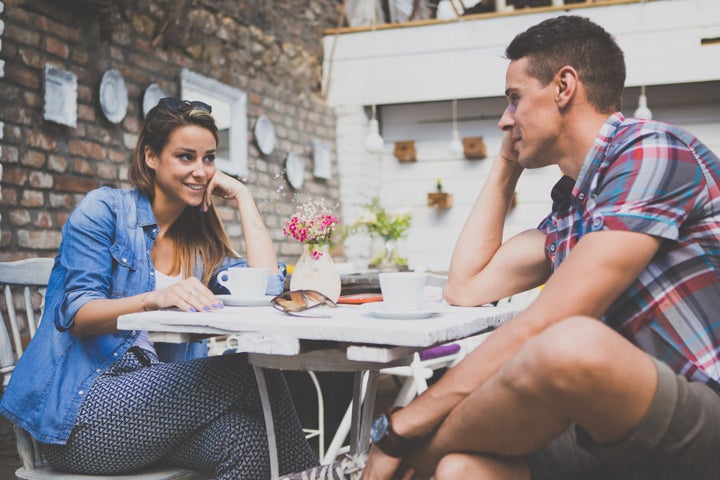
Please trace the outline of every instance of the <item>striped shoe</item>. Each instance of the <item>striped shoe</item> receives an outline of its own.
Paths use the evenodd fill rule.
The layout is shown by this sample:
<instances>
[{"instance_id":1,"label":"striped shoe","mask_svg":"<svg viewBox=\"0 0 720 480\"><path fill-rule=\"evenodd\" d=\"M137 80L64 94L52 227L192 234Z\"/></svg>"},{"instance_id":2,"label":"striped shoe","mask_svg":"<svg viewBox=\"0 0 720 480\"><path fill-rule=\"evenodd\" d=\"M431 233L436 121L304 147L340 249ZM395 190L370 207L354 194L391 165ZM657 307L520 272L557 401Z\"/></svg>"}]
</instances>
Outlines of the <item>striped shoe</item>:
<instances>
[{"instance_id":1,"label":"striped shoe","mask_svg":"<svg viewBox=\"0 0 720 480\"><path fill-rule=\"evenodd\" d=\"M352 457L347 455L341 460L329 465L322 465L308 469L302 472L291 474L282 477L278 480L360 480L367 456L365 453L357 457Z\"/></svg>"}]
</instances>

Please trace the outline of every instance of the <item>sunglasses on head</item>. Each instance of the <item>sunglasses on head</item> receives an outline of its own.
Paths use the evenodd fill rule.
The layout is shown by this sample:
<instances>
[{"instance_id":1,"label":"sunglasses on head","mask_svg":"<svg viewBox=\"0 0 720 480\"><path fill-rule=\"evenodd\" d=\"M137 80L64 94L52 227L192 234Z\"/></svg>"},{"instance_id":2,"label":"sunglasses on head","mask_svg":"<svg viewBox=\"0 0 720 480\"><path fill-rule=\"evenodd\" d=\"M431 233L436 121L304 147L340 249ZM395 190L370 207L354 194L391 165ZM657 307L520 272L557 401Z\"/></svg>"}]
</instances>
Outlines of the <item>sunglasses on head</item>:
<instances>
[{"instance_id":1,"label":"sunglasses on head","mask_svg":"<svg viewBox=\"0 0 720 480\"><path fill-rule=\"evenodd\" d=\"M336 303L320 292L312 290L296 290L282 293L270 300L273 307L288 314L293 315L306 310L322 306L327 306L332 308L336 307Z\"/></svg>"},{"instance_id":2,"label":"sunglasses on head","mask_svg":"<svg viewBox=\"0 0 720 480\"><path fill-rule=\"evenodd\" d=\"M158 102L169 108L176 111L182 111L188 109L194 109L192 108L203 110L209 113L212 113L212 107L204 102L183 100L178 98L172 97L165 97Z\"/></svg>"}]
</instances>

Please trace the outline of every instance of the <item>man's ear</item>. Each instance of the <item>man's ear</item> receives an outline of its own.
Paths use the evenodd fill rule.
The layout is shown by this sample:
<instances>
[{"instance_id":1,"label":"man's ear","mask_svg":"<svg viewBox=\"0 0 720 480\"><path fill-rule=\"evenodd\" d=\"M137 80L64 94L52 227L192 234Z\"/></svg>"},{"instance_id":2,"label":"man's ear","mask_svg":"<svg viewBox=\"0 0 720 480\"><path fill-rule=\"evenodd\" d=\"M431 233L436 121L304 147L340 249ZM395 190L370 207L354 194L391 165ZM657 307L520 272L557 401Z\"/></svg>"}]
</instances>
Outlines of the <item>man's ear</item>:
<instances>
[{"instance_id":1,"label":"man's ear","mask_svg":"<svg viewBox=\"0 0 720 480\"><path fill-rule=\"evenodd\" d=\"M560 108L566 108L574 96L577 92L578 84L578 76L577 71L572 67L566 66L561 68L556 75L555 81L557 90L556 99Z\"/></svg>"}]
</instances>

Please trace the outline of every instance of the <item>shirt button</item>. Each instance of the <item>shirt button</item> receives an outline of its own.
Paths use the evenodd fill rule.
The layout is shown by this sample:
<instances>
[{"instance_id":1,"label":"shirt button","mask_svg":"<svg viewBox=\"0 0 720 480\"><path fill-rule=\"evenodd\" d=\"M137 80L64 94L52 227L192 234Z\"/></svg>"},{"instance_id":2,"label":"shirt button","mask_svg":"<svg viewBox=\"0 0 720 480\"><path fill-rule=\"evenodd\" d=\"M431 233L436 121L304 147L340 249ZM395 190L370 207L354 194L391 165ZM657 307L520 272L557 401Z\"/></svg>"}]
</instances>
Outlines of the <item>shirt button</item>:
<instances>
[{"instance_id":1,"label":"shirt button","mask_svg":"<svg viewBox=\"0 0 720 480\"><path fill-rule=\"evenodd\" d=\"M555 252L557 248L556 244L552 243L554 244L551 244L549 248L550 252L554 253Z\"/></svg>"},{"instance_id":2,"label":"shirt button","mask_svg":"<svg viewBox=\"0 0 720 480\"><path fill-rule=\"evenodd\" d=\"M78 395L83 395L84 393L84 391L83 390L79 390L78 393Z\"/></svg>"},{"instance_id":3,"label":"shirt button","mask_svg":"<svg viewBox=\"0 0 720 480\"><path fill-rule=\"evenodd\" d=\"M581 201L585 199L585 193L581 192L578 196L579 200L581 200Z\"/></svg>"},{"instance_id":4,"label":"shirt button","mask_svg":"<svg viewBox=\"0 0 720 480\"><path fill-rule=\"evenodd\" d=\"M100 367L99 369L98 367L95 371L98 373L102 372L101 371Z\"/></svg>"},{"instance_id":5,"label":"shirt button","mask_svg":"<svg viewBox=\"0 0 720 480\"><path fill-rule=\"evenodd\" d=\"M152 271L150 271L150 276L154 276L154 272Z\"/></svg>"},{"instance_id":6,"label":"shirt button","mask_svg":"<svg viewBox=\"0 0 720 480\"><path fill-rule=\"evenodd\" d=\"M118 353L117 352L113 352L113 356L116 357L118 356Z\"/></svg>"},{"instance_id":7,"label":"shirt button","mask_svg":"<svg viewBox=\"0 0 720 480\"><path fill-rule=\"evenodd\" d=\"M122 261L123 263L127 263L127 258L124 258L123 256Z\"/></svg>"}]
</instances>

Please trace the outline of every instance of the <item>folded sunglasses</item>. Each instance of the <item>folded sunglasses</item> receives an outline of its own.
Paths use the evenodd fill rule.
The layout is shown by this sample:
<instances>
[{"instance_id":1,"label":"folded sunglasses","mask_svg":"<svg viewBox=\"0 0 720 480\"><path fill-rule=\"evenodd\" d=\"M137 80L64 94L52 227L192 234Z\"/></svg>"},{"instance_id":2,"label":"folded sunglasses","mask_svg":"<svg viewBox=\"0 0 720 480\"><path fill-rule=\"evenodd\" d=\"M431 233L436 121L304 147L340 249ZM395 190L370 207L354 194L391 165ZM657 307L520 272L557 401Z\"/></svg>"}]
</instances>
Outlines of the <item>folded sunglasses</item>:
<instances>
[{"instance_id":1,"label":"folded sunglasses","mask_svg":"<svg viewBox=\"0 0 720 480\"><path fill-rule=\"evenodd\" d=\"M296 290L284 292L274 297L271 301L273 307L290 315L294 315L307 310L322 306L336 308L336 303L320 292L313 290Z\"/></svg>"}]
</instances>

